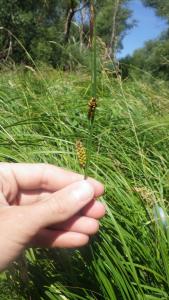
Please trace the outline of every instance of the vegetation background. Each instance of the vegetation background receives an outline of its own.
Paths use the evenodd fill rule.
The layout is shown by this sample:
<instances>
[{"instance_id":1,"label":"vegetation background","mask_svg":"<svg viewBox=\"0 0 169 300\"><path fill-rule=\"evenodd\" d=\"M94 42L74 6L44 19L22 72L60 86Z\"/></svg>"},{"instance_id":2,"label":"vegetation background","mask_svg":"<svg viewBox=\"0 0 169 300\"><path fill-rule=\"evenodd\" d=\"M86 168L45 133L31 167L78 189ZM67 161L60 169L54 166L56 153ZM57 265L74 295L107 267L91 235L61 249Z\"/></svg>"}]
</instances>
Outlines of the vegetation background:
<instances>
[{"instance_id":1,"label":"vegetation background","mask_svg":"<svg viewBox=\"0 0 169 300\"><path fill-rule=\"evenodd\" d=\"M97 86L96 90L99 103L96 113L95 125L93 129L91 162L89 168L90 175L102 181L105 185L106 192L102 200L107 206L107 214L101 223L100 233L92 239L90 245L79 250L61 250L29 249L0 276L0 299L30 299L34 300L75 299L146 300L169 299L169 207L168 203L169 191L169 121L168 117L169 107L169 29L157 40L148 42L144 48L118 62L116 58L117 51L121 48L124 35L135 25L128 20L132 13L127 6L128 0L94 0L96 15L97 68ZM35 1L7 0L0 0L0 157L1 161L18 162L47 162L81 172L75 153L75 141L80 138L85 143L88 138L87 111L87 103L91 96L91 73L93 66L91 62L90 1L39 0ZM169 20L169 0L143 0L144 4L153 7L157 14Z\"/></svg>"}]
</instances>

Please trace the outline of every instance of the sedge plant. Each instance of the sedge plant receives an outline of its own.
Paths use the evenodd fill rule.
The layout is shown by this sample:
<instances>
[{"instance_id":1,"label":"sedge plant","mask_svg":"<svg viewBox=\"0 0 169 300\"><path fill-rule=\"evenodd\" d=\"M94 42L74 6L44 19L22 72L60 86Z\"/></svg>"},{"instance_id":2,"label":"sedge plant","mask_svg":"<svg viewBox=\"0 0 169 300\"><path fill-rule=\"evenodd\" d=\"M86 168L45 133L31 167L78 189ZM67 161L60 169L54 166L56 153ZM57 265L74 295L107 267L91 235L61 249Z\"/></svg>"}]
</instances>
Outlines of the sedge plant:
<instances>
[{"instance_id":1,"label":"sedge plant","mask_svg":"<svg viewBox=\"0 0 169 300\"><path fill-rule=\"evenodd\" d=\"M90 29L89 42L89 46L91 54L91 98L88 103L88 112L87 116L88 120L88 136L86 146L86 150L81 141L77 141L76 144L77 154L80 165L84 170L84 179L87 179L92 149L92 138L94 125L95 113L97 105L97 79L97 70L96 49L96 31L95 16L95 12L94 1L92 0L90 2Z\"/></svg>"}]
</instances>

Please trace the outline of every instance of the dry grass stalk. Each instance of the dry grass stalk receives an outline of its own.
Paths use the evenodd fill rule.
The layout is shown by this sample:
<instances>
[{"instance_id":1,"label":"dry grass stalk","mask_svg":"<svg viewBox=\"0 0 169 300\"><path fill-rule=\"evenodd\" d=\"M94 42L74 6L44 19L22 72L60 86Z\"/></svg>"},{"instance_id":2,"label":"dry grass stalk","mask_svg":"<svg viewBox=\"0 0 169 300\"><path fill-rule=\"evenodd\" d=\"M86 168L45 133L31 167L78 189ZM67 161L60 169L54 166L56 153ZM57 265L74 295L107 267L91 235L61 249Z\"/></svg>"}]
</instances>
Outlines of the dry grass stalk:
<instances>
[{"instance_id":1,"label":"dry grass stalk","mask_svg":"<svg viewBox=\"0 0 169 300\"><path fill-rule=\"evenodd\" d=\"M133 189L134 191L140 195L140 196L149 207L153 207L156 201L156 199L153 191L152 191L146 187L145 186L143 187L136 187L136 185Z\"/></svg>"}]
</instances>

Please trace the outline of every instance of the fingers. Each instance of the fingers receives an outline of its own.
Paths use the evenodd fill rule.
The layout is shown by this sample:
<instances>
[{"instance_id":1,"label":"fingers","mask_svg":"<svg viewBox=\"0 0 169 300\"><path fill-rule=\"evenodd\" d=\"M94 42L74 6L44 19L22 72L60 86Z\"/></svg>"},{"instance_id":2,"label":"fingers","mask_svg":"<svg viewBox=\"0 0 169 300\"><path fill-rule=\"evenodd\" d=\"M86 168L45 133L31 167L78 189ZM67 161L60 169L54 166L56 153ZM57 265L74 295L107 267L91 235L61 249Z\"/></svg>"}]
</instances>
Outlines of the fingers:
<instances>
[{"instance_id":1,"label":"fingers","mask_svg":"<svg viewBox=\"0 0 169 300\"><path fill-rule=\"evenodd\" d=\"M17 197L17 203L19 203L19 205L30 205L38 202L43 200L48 197L48 199L51 195L52 197L53 192L46 192L41 189L36 189L38 190L22 191Z\"/></svg>"},{"instance_id":2,"label":"fingers","mask_svg":"<svg viewBox=\"0 0 169 300\"><path fill-rule=\"evenodd\" d=\"M52 229L65 231L69 231L81 233L88 235L92 235L96 233L99 229L99 224L98 220L95 220L95 219L83 216L75 216L68 220L69 221L62 222L51 227L49 228Z\"/></svg>"},{"instance_id":3,"label":"fingers","mask_svg":"<svg viewBox=\"0 0 169 300\"><path fill-rule=\"evenodd\" d=\"M72 218L66 222L63 222L55 226L54 226L50 229L45 229L41 230L31 242L31 245L39 247L58 247L63 248L61 247L70 248L81 247L88 243L89 237L89 236L94 234L98 231L99 227L99 225L98 221L91 218L85 217L79 217L77 216Z\"/></svg>"},{"instance_id":4,"label":"fingers","mask_svg":"<svg viewBox=\"0 0 169 300\"><path fill-rule=\"evenodd\" d=\"M83 180L83 181L76 182L70 185L55 193L53 193L51 197L42 201L31 207L31 217L37 224L40 228L53 225L57 223L62 222L67 220L76 214L90 202L93 198L94 194L94 190L92 185L87 182L88 181Z\"/></svg>"},{"instance_id":5,"label":"fingers","mask_svg":"<svg viewBox=\"0 0 169 300\"><path fill-rule=\"evenodd\" d=\"M8 206L9 205L3 193L0 191L0 206Z\"/></svg>"},{"instance_id":6,"label":"fingers","mask_svg":"<svg viewBox=\"0 0 169 300\"><path fill-rule=\"evenodd\" d=\"M100 202L94 200L89 203L81 210L81 214L87 217L98 219L102 218L105 214L106 213L106 209L104 205Z\"/></svg>"},{"instance_id":7,"label":"fingers","mask_svg":"<svg viewBox=\"0 0 169 300\"><path fill-rule=\"evenodd\" d=\"M47 192L43 192L39 190L35 192L29 191L22 193L21 193L17 203L18 203L21 205L30 205L41 201L46 198L48 198L52 196L52 193ZM92 200L83 210L82 208L81 214L89 217L92 218L98 219L103 217L105 214L105 207L101 202L94 200Z\"/></svg>"},{"instance_id":8,"label":"fingers","mask_svg":"<svg viewBox=\"0 0 169 300\"><path fill-rule=\"evenodd\" d=\"M48 191L55 192L55 191L63 188L68 185L77 181L83 180L84 176L52 165L46 164L40 164L12 163L10 167L15 177L17 182L20 189L25 191L29 190L42 189ZM95 194L95 198L99 196L103 193L104 189L102 184L95 180L90 177L87 181L93 186ZM4 167L8 165L9 169L9 164L2 164Z\"/></svg>"},{"instance_id":9,"label":"fingers","mask_svg":"<svg viewBox=\"0 0 169 300\"><path fill-rule=\"evenodd\" d=\"M43 228L38 234L31 242L32 247L33 246L40 247L45 247L56 248L54 247L61 248L75 248L83 246L87 244L89 240L89 236L84 234L73 232L55 231L44 229Z\"/></svg>"}]
</instances>

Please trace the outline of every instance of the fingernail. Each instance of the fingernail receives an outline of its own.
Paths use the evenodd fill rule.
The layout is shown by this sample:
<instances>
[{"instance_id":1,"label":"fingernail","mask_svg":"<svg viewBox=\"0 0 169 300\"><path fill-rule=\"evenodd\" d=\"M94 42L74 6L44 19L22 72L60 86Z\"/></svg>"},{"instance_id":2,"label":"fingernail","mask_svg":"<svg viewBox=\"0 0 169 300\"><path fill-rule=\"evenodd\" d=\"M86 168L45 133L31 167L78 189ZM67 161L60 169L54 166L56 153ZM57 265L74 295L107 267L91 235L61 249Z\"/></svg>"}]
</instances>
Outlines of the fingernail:
<instances>
[{"instance_id":1,"label":"fingernail","mask_svg":"<svg viewBox=\"0 0 169 300\"><path fill-rule=\"evenodd\" d=\"M74 196L73 194L75 200L82 202L88 203L94 196L94 190L91 184L89 183L85 180L82 181L78 182L77 182L75 187L74 188L73 192Z\"/></svg>"}]
</instances>

